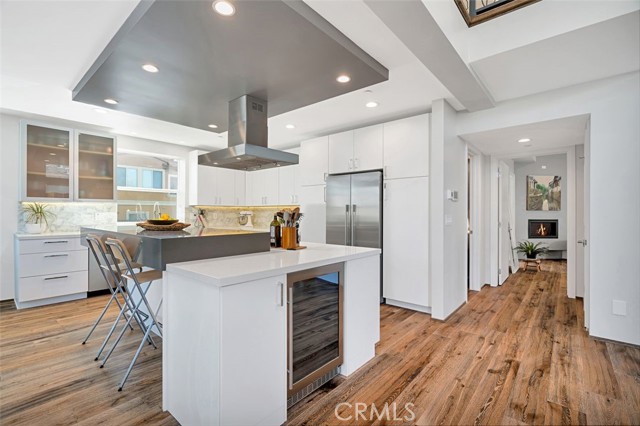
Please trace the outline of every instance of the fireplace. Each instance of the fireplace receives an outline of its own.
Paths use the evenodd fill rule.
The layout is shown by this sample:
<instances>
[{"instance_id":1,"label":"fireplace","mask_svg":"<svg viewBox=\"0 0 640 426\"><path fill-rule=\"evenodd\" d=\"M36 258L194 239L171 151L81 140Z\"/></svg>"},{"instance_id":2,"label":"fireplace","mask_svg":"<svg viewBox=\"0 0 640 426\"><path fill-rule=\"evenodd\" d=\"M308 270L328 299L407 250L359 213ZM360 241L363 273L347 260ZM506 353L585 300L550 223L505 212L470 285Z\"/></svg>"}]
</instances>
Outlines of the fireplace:
<instances>
[{"instance_id":1,"label":"fireplace","mask_svg":"<svg viewBox=\"0 0 640 426\"><path fill-rule=\"evenodd\" d=\"M558 239L558 220L542 220L530 219L528 222L528 237L534 239L547 238L554 239Z\"/></svg>"}]
</instances>

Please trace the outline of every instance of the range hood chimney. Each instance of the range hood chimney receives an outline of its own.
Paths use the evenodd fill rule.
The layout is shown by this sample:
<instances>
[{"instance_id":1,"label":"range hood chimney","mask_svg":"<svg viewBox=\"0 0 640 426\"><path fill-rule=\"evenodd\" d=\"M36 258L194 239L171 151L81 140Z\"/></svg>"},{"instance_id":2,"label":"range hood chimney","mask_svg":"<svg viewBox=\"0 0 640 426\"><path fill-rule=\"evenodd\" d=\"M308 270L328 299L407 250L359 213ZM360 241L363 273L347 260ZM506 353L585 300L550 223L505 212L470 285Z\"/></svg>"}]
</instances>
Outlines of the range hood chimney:
<instances>
[{"instance_id":1,"label":"range hood chimney","mask_svg":"<svg viewBox=\"0 0 640 426\"><path fill-rule=\"evenodd\" d=\"M298 164L298 155L268 148L267 109L267 102L249 95L245 95L229 102L228 148L199 155L198 163L202 165L239 170L253 171L283 166Z\"/></svg>"}]
</instances>

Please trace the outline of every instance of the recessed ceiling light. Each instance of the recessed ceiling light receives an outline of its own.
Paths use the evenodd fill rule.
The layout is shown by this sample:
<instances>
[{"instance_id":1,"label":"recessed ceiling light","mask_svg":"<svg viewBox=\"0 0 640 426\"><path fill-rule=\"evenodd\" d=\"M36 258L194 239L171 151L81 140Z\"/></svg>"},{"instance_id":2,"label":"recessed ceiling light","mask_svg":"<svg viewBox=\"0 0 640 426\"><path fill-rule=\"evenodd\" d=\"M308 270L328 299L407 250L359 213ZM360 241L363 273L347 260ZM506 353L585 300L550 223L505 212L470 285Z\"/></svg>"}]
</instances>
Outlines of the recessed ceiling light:
<instances>
[{"instance_id":1,"label":"recessed ceiling light","mask_svg":"<svg viewBox=\"0 0 640 426\"><path fill-rule=\"evenodd\" d=\"M368 102L364 105L368 108L374 108L378 106L378 103L374 101L369 101L371 102Z\"/></svg>"},{"instance_id":2,"label":"recessed ceiling light","mask_svg":"<svg viewBox=\"0 0 640 426\"><path fill-rule=\"evenodd\" d=\"M106 98L108 99L104 99L104 102L108 104L114 105L118 104L118 101L114 99L110 98Z\"/></svg>"},{"instance_id":3,"label":"recessed ceiling light","mask_svg":"<svg viewBox=\"0 0 640 426\"><path fill-rule=\"evenodd\" d=\"M344 74L339 76L335 79L340 83L347 83L352 79L347 75Z\"/></svg>"},{"instance_id":4,"label":"recessed ceiling light","mask_svg":"<svg viewBox=\"0 0 640 426\"><path fill-rule=\"evenodd\" d=\"M94 110L96 113L105 114L107 113L107 111L103 109L99 108L94 108Z\"/></svg>"},{"instance_id":5,"label":"recessed ceiling light","mask_svg":"<svg viewBox=\"0 0 640 426\"><path fill-rule=\"evenodd\" d=\"M546 165L542 165L541 168L543 169L547 169L547 166Z\"/></svg>"},{"instance_id":6,"label":"recessed ceiling light","mask_svg":"<svg viewBox=\"0 0 640 426\"><path fill-rule=\"evenodd\" d=\"M144 70L150 73L155 73L159 72L159 70L155 65L151 64L145 64L142 66L143 70Z\"/></svg>"},{"instance_id":7,"label":"recessed ceiling light","mask_svg":"<svg viewBox=\"0 0 640 426\"><path fill-rule=\"evenodd\" d=\"M212 3L213 9L219 14L225 16L231 16L235 14L235 7L230 1L226 0L217 0Z\"/></svg>"},{"instance_id":8,"label":"recessed ceiling light","mask_svg":"<svg viewBox=\"0 0 640 426\"><path fill-rule=\"evenodd\" d=\"M295 129L295 125L291 124L287 124L285 127L288 129Z\"/></svg>"},{"instance_id":9,"label":"recessed ceiling light","mask_svg":"<svg viewBox=\"0 0 640 426\"><path fill-rule=\"evenodd\" d=\"M218 126L214 124L209 124L208 127L213 129L218 128Z\"/></svg>"},{"instance_id":10,"label":"recessed ceiling light","mask_svg":"<svg viewBox=\"0 0 640 426\"><path fill-rule=\"evenodd\" d=\"M50 156L56 156L56 153L51 153L53 152L49 153Z\"/></svg>"},{"instance_id":11,"label":"recessed ceiling light","mask_svg":"<svg viewBox=\"0 0 640 426\"><path fill-rule=\"evenodd\" d=\"M526 143L531 141L531 139L529 138L523 138L518 140L518 143Z\"/></svg>"}]
</instances>

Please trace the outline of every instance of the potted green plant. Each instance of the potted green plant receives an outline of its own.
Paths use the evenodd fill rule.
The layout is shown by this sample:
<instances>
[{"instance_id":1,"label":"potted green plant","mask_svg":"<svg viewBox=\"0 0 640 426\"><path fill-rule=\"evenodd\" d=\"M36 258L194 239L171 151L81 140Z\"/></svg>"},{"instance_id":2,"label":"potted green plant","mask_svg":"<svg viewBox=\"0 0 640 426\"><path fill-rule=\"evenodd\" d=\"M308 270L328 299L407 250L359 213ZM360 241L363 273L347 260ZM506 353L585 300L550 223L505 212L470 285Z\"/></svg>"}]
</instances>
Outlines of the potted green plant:
<instances>
[{"instance_id":1,"label":"potted green plant","mask_svg":"<svg viewBox=\"0 0 640 426\"><path fill-rule=\"evenodd\" d=\"M50 206L42 203L35 202L33 203L26 203L22 205L22 210L25 215L25 232L32 234L36 234L44 232L49 226L49 220L53 220L55 218L55 214L49 210Z\"/></svg>"},{"instance_id":2,"label":"potted green plant","mask_svg":"<svg viewBox=\"0 0 640 426\"><path fill-rule=\"evenodd\" d=\"M535 259L538 254L542 254L548 252L548 247L541 245L544 243L539 242L534 244L533 242L528 241L524 241L519 243L516 247L516 252L525 254L528 259Z\"/></svg>"}]
</instances>

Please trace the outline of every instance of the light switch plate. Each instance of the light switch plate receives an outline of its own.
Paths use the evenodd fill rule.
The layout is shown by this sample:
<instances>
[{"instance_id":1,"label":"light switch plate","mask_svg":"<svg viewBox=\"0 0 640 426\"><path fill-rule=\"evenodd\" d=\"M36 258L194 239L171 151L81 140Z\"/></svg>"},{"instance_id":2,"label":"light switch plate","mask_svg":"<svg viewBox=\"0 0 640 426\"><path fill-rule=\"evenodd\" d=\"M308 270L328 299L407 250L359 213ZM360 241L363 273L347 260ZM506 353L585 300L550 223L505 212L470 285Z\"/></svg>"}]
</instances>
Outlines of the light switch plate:
<instances>
[{"instance_id":1,"label":"light switch plate","mask_svg":"<svg viewBox=\"0 0 640 426\"><path fill-rule=\"evenodd\" d=\"M446 213L444 217L445 225L446 226L448 226L452 224L453 223L453 219L451 215L447 214Z\"/></svg>"}]
</instances>

